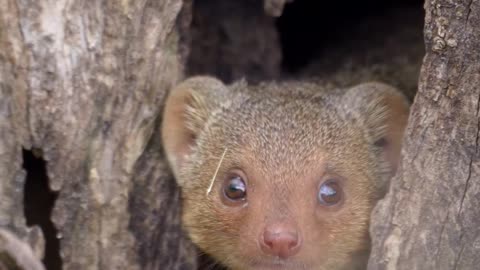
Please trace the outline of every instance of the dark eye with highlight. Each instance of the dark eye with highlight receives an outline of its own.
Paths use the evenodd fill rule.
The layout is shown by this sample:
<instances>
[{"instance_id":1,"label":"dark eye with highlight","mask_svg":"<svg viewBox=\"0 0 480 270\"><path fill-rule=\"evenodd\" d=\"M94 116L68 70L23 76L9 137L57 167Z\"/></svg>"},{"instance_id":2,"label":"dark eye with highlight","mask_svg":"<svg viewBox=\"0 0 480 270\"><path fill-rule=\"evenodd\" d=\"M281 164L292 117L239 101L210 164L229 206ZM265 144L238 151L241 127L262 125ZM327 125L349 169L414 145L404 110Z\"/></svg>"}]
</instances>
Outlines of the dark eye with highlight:
<instances>
[{"instance_id":1,"label":"dark eye with highlight","mask_svg":"<svg viewBox=\"0 0 480 270\"><path fill-rule=\"evenodd\" d=\"M318 192L318 199L321 204L328 206L334 205L340 202L342 198L342 191L341 187L335 179L330 179L321 184L321 185Z\"/></svg>"},{"instance_id":2,"label":"dark eye with highlight","mask_svg":"<svg viewBox=\"0 0 480 270\"><path fill-rule=\"evenodd\" d=\"M245 199L247 195L246 185L244 180L241 176L237 175L231 175L225 182L223 188L223 193L226 198L232 201L240 201Z\"/></svg>"}]
</instances>

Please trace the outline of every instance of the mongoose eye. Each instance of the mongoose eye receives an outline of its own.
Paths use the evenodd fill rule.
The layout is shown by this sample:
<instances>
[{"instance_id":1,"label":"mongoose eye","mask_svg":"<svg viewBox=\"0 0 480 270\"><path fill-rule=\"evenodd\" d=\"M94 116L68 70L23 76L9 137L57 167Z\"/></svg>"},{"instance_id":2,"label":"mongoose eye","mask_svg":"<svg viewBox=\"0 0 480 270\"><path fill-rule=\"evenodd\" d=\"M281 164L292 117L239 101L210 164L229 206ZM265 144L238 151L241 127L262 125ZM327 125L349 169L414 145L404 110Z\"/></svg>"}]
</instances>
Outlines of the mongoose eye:
<instances>
[{"instance_id":1,"label":"mongoose eye","mask_svg":"<svg viewBox=\"0 0 480 270\"><path fill-rule=\"evenodd\" d=\"M320 203L324 205L329 206L336 204L341 201L342 197L342 190L340 186L335 179L329 179L322 183L321 185L318 194L318 199Z\"/></svg>"},{"instance_id":2,"label":"mongoose eye","mask_svg":"<svg viewBox=\"0 0 480 270\"><path fill-rule=\"evenodd\" d=\"M241 176L235 174L231 176L225 181L223 188L223 193L226 198L233 201L238 201L243 200L245 199L247 194L246 190L246 186L245 182Z\"/></svg>"}]
</instances>

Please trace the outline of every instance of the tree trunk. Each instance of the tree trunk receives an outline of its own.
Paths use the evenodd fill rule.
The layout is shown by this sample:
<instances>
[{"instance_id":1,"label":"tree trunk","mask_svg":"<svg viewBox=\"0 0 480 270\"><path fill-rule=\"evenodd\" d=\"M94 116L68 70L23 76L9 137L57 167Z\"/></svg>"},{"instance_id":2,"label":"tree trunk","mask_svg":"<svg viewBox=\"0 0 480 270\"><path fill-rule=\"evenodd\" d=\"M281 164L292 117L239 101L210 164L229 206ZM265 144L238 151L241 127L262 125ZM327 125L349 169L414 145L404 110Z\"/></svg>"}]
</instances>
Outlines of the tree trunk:
<instances>
[{"instance_id":1,"label":"tree trunk","mask_svg":"<svg viewBox=\"0 0 480 270\"><path fill-rule=\"evenodd\" d=\"M15 250L7 250L18 240L28 243L32 250L25 249L25 256L33 260L45 254L46 269L195 269L193 250L184 239L179 226L178 191L165 163L158 140L158 117L167 89L182 77L186 53L185 26L190 19L191 2L178 0L150 1L95 1L0 0L0 227L15 234L7 240L1 235L0 246L12 256L0 256L1 265L20 265ZM28 227L28 205L24 211L23 202L33 201L32 209L37 209L35 197L40 197L51 192L56 199L51 218L53 222L51 230L41 225ZM41 168L44 160L49 189L40 190L34 187L31 196L23 192L29 185L22 167L22 148L31 150L26 152ZM41 181L41 176L32 176L30 180L34 186ZM48 250L43 251L42 230ZM55 242L60 245L55 251Z\"/></svg>"},{"instance_id":2,"label":"tree trunk","mask_svg":"<svg viewBox=\"0 0 480 270\"><path fill-rule=\"evenodd\" d=\"M479 139L480 117L480 1L458 1L454 2L446 1L426 1L426 24L424 29L427 51L420 76L419 89L412 107L402 153L403 157L399 171L392 182L389 193L379 204L374 212L372 229L373 247L368 270L385 269L478 269L480 262L480 166Z\"/></svg>"}]
</instances>

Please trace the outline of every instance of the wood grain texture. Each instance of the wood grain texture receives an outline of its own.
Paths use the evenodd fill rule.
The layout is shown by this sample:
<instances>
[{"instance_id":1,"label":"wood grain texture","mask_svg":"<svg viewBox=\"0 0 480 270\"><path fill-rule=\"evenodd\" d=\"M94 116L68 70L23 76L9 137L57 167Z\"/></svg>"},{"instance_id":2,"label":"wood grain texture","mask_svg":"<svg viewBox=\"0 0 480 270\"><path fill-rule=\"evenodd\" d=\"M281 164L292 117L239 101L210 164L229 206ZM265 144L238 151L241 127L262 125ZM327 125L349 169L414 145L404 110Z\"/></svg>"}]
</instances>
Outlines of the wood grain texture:
<instances>
[{"instance_id":1,"label":"wood grain texture","mask_svg":"<svg viewBox=\"0 0 480 270\"><path fill-rule=\"evenodd\" d=\"M22 202L24 179L21 156L22 147L40 149L46 161L50 187L59 194L52 217L60 239L63 269L166 269L158 263L168 262L168 269L193 269L195 264L178 225L178 193L160 152L154 156L144 151L155 132L164 97L171 86L182 77L186 52L182 32L188 23L191 4L185 5L181 17L182 0L99 1L0 0L0 179L0 226L14 232L25 241L40 239L38 229L32 231L25 225ZM156 256L149 256L148 248L155 251ZM140 214L139 201L146 205Z\"/></svg>"},{"instance_id":2,"label":"wood grain texture","mask_svg":"<svg viewBox=\"0 0 480 270\"><path fill-rule=\"evenodd\" d=\"M479 123L480 92L480 1L446 1L430 0L425 3L426 14L424 31L427 51L420 76L419 89L412 107L402 153L403 157L399 171L392 182L389 194L379 204L374 212L371 230L373 241L373 248L369 263L369 270L386 269L439 269L477 269L480 262L480 180Z\"/></svg>"},{"instance_id":3,"label":"wood grain texture","mask_svg":"<svg viewBox=\"0 0 480 270\"><path fill-rule=\"evenodd\" d=\"M0 229L0 270L45 270L45 268L38 257L34 253L30 247L30 246L23 242L19 239L13 234L4 229Z\"/></svg>"}]
</instances>

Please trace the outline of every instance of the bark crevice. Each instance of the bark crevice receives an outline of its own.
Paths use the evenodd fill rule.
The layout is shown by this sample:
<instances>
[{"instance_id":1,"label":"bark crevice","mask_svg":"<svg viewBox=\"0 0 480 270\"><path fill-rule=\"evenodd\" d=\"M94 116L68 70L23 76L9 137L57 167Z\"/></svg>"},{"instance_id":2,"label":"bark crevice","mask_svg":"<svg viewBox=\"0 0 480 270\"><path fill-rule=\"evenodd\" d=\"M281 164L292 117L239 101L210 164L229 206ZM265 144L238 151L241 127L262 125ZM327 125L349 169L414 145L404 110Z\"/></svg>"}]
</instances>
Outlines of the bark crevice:
<instances>
[{"instance_id":1,"label":"bark crevice","mask_svg":"<svg viewBox=\"0 0 480 270\"><path fill-rule=\"evenodd\" d=\"M40 150L30 151L23 149L23 167L26 171L26 175L24 191L24 210L27 226L39 226L43 234L45 241L44 255L43 262L46 268L50 270L62 270L62 260L60 254L60 245L58 237L58 231L51 219L53 207L58 196L58 192L52 191L49 186L49 181L47 171L46 161L40 155Z\"/></svg>"}]
</instances>

